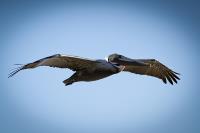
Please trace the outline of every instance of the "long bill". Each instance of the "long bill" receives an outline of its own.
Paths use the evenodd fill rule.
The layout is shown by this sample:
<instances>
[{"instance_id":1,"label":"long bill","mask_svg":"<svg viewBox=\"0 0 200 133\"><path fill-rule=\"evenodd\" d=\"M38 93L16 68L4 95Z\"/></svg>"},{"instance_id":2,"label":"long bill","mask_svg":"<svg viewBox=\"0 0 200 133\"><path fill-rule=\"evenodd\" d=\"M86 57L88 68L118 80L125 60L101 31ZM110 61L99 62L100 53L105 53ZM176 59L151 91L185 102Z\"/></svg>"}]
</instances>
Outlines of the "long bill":
<instances>
[{"instance_id":1,"label":"long bill","mask_svg":"<svg viewBox=\"0 0 200 133\"><path fill-rule=\"evenodd\" d=\"M148 65L140 61L128 58L124 56L120 57L122 58L115 59L115 61L113 61L121 65L128 66L126 65L140 66L146 66Z\"/></svg>"}]
</instances>

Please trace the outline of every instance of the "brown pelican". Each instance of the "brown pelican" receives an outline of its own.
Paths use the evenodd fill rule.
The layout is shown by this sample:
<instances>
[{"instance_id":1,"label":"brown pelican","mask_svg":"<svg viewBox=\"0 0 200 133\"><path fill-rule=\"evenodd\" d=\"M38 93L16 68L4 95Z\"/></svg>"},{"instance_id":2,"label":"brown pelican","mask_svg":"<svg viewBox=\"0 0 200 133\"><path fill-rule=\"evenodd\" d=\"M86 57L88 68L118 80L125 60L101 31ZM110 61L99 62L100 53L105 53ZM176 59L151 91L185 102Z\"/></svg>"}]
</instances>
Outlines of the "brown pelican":
<instances>
[{"instance_id":1,"label":"brown pelican","mask_svg":"<svg viewBox=\"0 0 200 133\"><path fill-rule=\"evenodd\" d=\"M83 58L76 56L70 56L58 54L51 56L35 61L36 62L26 64L19 67L15 70L9 74L9 78L11 77L20 71L26 69L30 69L35 68L41 66L45 66L61 68L66 68L70 69L75 72L72 76L62 82L67 86L75 82L84 81L93 81L105 78L114 74L116 74L123 71L127 72L131 72L137 74L152 76L161 79L166 85L167 81L167 80L173 85L174 81L176 84L178 79L179 80L181 79L176 75L180 74L173 71L158 61L154 59L131 59L119 54L113 54L109 56L107 60L95 60L84 58Z\"/></svg>"}]
</instances>

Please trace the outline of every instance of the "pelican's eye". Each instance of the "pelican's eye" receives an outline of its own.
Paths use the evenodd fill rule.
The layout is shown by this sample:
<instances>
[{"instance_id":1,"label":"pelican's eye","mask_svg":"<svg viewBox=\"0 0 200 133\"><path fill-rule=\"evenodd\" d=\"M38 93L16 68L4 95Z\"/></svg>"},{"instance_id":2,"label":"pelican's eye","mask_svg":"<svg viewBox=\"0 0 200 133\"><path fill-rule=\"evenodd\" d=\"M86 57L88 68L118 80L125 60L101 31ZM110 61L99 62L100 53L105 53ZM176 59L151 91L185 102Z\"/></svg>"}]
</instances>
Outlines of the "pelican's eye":
<instances>
[{"instance_id":1,"label":"pelican's eye","mask_svg":"<svg viewBox=\"0 0 200 133\"><path fill-rule=\"evenodd\" d=\"M118 58L122 58L122 56L120 55L118 55Z\"/></svg>"}]
</instances>

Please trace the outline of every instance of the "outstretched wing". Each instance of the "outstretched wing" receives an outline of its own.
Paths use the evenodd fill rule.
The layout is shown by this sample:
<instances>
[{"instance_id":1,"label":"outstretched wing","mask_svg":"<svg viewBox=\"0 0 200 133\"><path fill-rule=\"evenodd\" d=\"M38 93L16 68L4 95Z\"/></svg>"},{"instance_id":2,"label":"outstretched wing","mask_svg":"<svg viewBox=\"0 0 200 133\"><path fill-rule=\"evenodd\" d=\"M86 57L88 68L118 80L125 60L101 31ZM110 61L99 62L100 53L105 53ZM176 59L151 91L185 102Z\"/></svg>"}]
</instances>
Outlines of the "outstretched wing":
<instances>
[{"instance_id":1,"label":"outstretched wing","mask_svg":"<svg viewBox=\"0 0 200 133\"><path fill-rule=\"evenodd\" d=\"M179 73L177 73L167 67L158 61L154 59L138 59L140 60L135 60L141 62L142 62L146 64L145 66L138 66L130 65L126 65L124 71L126 71L134 73L143 75L147 75L152 76L157 78L162 79L163 82L166 83L167 83L167 79L172 85L174 81L176 83L178 82L176 81L181 79L176 75L179 75Z\"/></svg>"},{"instance_id":2,"label":"outstretched wing","mask_svg":"<svg viewBox=\"0 0 200 133\"><path fill-rule=\"evenodd\" d=\"M10 73L9 76L10 77L11 77L20 71L26 69L30 69L35 68L41 66L45 66L61 68L68 68L74 71L76 71L86 69L91 69L99 62L94 60L79 57L77 56L70 56L58 54L55 55L51 56L35 61L35 62L24 65L23 65Z\"/></svg>"}]
</instances>

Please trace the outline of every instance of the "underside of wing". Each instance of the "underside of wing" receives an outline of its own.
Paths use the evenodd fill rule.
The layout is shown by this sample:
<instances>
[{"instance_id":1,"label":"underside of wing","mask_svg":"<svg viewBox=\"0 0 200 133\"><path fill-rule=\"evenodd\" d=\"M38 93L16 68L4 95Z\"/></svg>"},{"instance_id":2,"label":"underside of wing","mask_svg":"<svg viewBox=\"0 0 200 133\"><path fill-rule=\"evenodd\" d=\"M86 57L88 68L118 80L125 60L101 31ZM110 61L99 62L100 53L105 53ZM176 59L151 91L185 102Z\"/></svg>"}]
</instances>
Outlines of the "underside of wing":
<instances>
[{"instance_id":1,"label":"underside of wing","mask_svg":"<svg viewBox=\"0 0 200 133\"><path fill-rule=\"evenodd\" d=\"M94 66L98 63L97 61L85 58L83 58L76 56L71 56L65 55L58 54L51 56L44 58L43 58L32 63L29 63L25 65L23 65L17 68L16 70L12 71L9 75L9 77L11 77L21 70L28 69L36 68L37 67L41 66L45 66L61 68L67 68L72 70L75 71L86 69L91 69L89 68L96 67Z\"/></svg>"},{"instance_id":2,"label":"underside of wing","mask_svg":"<svg viewBox=\"0 0 200 133\"><path fill-rule=\"evenodd\" d=\"M152 76L157 78L162 79L163 82L166 83L167 83L168 80L172 85L174 81L176 84L178 79L179 80L181 79L178 77L179 73L177 73L167 67L158 61L154 59L140 59L142 60L137 60L146 64L146 66L139 66L129 65L125 66L124 72L125 71L126 71L138 74Z\"/></svg>"}]
</instances>

